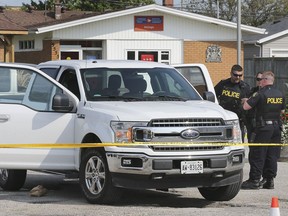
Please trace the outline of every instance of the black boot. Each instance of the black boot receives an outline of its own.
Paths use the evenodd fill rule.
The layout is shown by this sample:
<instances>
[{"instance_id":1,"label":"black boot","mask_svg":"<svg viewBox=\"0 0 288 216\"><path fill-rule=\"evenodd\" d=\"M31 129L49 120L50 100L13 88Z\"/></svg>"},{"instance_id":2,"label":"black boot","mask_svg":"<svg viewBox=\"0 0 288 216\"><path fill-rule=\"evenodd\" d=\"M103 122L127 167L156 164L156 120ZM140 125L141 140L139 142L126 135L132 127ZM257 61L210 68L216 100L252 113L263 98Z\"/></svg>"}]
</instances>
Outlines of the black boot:
<instances>
[{"instance_id":1,"label":"black boot","mask_svg":"<svg viewBox=\"0 0 288 216\"><path fill-rule=\"evenodd\" d=\"M241 186L241 189L259 189L260 187L260 180L255 180L249 179L245 181L244 181Z\"/></svg>"},{"instance_id":2,"label":"black boot","mask_svg":"<svg viewBox=\"0 0 288 216\"><path fill-rule=\"evenodd\" d=\"M266 189L274 189L274 179L272 178L271 178L267 179L267 181L263 184L263 188Z\"/></svg>"},{"instance_id":3,"label":"black boot","mask_svg":"<svg viewBox=\"0 0 288 216\"><path fill-rule=\"evenodd\" d=\"M267 178L264 178L264 176L260 182L260 188L263 188L263 185L267 182Z\"/></svg>"}]
</instances>

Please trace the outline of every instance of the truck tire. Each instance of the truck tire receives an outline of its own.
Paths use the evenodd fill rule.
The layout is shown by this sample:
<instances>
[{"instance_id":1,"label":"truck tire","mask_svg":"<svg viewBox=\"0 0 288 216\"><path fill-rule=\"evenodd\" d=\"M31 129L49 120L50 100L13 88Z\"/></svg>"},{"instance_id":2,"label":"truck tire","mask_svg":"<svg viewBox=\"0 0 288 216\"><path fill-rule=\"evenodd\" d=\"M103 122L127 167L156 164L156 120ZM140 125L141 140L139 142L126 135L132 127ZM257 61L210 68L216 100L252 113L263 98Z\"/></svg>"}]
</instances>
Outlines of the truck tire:
<instances>
[{"instance_id":1,"label":"truck tire","mask_svg":"<svg viewBox=\"0 0 288 216\"><path fill-rule=\"evenodd\" d=\"M8 191L16 191L22 188L26 180L27 170L14 170L4 169L0 169L0 186L3 190Z\"/></svg>"},{"instance_id":2,"label":"truck tire","mask_svg":"<svg viewBox=\"0 0 288 216\"><path fill-rule=\"evenodd\" d=\"M121 192L120 188L117 188L113 186L111 177L108 166L107 161L103 153L98 150L92 149L86 151L83 155L81 160L79 176L79 181L82 192L89 203L96 204L109 204L113 203L117 201L121 198Z\"/></svg>"},{"instance_id":3,"label":"truck tire","mask_svg":"<svg viewBox=\"0 0 288 216\"><path fill-rule=\"evenodd\" d=\"M232 199L237 195L241 188L242 180L243 176L243 172L242 170L240 179L237 183L225 186L219 187L208 187L198 188L198 189L200 193L206 200L213 201L228 201Z\"/></svg>"}]
</instances>

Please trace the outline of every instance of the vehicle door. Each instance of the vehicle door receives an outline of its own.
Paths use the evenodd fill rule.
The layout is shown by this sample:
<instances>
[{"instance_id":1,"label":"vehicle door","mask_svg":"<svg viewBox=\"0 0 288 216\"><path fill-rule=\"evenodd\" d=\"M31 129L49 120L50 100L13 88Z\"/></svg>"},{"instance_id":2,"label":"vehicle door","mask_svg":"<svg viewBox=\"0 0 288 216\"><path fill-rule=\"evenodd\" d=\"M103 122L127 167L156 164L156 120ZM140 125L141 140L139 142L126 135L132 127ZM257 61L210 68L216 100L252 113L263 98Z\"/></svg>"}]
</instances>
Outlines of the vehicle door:
<instances>
[{"instance_id":1,"label":"vehicle door","mask_svg":"<svg viewBox=\"0 0 288 216\"><path fill-rule=\"evenodd\" d=\"M0 148L0 168L15 169L19 168L32 169L70 169L74 168L75 159L74 154L74 148L44 148L40 144L55 144L55 147L59 144L70 144L74 143L74 127L75 121L77 100L71 93L71 95L59 84L51 78L38 70L30 67L26 67L0 64L0 145L17 144L37 144L37 148ZM53 99L56 94L66 94L69 98L69 102L74 108L66 112L55 111L52 107Z\"/></svg>"},{"instance_id":2,"label":"vehicle door","mask_svg":"<svg viewBox=\"0 0 288 216\"><path fill-rule=\"evenodd\" d=\"M199 93L202 97L205 91L209 91L213 93L216 96L213 84L209 73L206 67L203 67L203 65L197 64L181 64L177 65L171 65L174 67L190 82ZM217 100L216 98L216 102L218 103Z\"/></svg>"}]
</instances>

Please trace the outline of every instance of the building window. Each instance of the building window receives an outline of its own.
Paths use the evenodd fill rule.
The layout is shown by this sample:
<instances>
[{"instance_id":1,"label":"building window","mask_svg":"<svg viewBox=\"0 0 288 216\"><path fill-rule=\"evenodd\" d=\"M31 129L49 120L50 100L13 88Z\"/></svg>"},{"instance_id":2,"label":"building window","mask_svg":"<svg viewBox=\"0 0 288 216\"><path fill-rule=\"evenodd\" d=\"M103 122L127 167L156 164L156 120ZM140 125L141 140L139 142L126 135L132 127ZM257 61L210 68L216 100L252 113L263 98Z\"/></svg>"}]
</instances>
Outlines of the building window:
<instances>
[{"instance_id":1,"label":"building window","mask_svg":"<svg viewBox=\"0 0 288 216\"><path fill-rule=\"evenodd\" d=\"M135 60L135 51L128 51L127 54L127 60Z\"/></svg>"},{"instance_id":2,"label":"building window","mask_svg":"<svg viewBox=\"0 0 288 216\"><path fill-rule=\"evenodd\" d=\"M21 50L34 49L35 47L35 41L33 40L27 40L23 41L19 41L19 49Z\"/></svg>"},{"instance_id":3,"label":"building window","mask_svg":"<svg viewBox=\"0 0 288 216\"><path fill-rule=\"evenodd\" d=\"M138 60L145 61L153 61L158 62L158 51L139 51L138 54Z\"/></svg>"},{"instance_id":4,"label":"building window","mask_svg":"<svg viewBox=\"0 0 288 216\"><path fill-rule=\"evenodd\" d=\"M161 51L161 63L171 64L170 63L170 52L168 51Z\"/></svg>"},{"instance_id":5,"label":"building window","mask_svg":"<svg viewBox=\"0 0 288 216\"><path fill-rule=\"evenodd\" d=\"M140 50L134 51L130 51L129 49L126 54L126 59L130 60L134 60L151 61L159 62L163 63L170 64L170 51L152 51L154 50L149 51L145 50L145 51Z\"/></svg>"}]
</instances>

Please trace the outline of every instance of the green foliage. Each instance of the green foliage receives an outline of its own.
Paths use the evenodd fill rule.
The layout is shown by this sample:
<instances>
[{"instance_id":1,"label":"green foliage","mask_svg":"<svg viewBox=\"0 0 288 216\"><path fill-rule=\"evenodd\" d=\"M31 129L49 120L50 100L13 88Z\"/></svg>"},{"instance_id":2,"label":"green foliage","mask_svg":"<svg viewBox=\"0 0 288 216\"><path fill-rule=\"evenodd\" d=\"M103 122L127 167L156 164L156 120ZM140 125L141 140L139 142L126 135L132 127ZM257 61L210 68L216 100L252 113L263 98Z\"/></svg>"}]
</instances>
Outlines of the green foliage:
<instances>
[{"instance_id":1,"label":"green foliage","mask_svg":"<svg viewBox=\"0 0 288 216\"><path fill-rule=\"evenodd\" d=\"M282 139L282 143L288 144L288 92L286 95L286 107L285 114L282 119L283 119L283 124Z\"/></svg>"},{"instance_id":2,"label":"green foliage","mask_svg":"<svg viewBox=\"0 0 288 216\"><path fill-rule=\"evenodd\" d=\"M288 0L239 0L241 3L241 23L248 25L255 26L259 26L267 22L271 21L276 20L287 15L288 11ZM189 2L186 6L186 10L193 12L202 14L207 16L216 17L218 13L220 18L229 21L237 21L237 10L238 0L193 0L189 0ZM216 6L218 2L219 7Z\"/></svg>"},{"instance_id":3,"label":"green foliage","mask_svg":"<svg viewBox=\"0 0 288 216\"><path fill-rule=\"evenodd\" d=\"M288 2L287 0L244 0L242 6L242 20L243 20L245 24L253 26L259 26L267 22L273 21L283 17L286 16L287 12Z\"/></svg>"},{"instance_id":4,"label":"green foliage","mask_svg":"<svg viewBox=\"0 0 288 216\"><path fill-rule=\"evenodd\" d=\"M283 123L282 138L282 143L288 144L288 123L286 119Z\"/></svg>"},{"instance_id":5,"label":"green foliage","mask_svg":"<svg viewBox=\"0 0 288 216\"><path fill-rule=\"evenodd\" d=\"M22 3L22 7L21 8L22 10L26 10L30 8L28 7L32 7L35 10L46 10L44 9L48 10L52 9L54 6L54 0L52 1L47 1L43 0L43 1L40 0L39 3L35 2L36 1L31 0L31 3L30 4L26 4Z\"/></svg>"},{"instance_id":6,"label":"green foliage","mask_svg":"<svg viewBox=\"0 0 288 216\"><path fill-rule=\"evenodd\" d=\"M132 7L146 5L155 3L154 0L60 0L61 5L67 9L68 10L94 11L104 12L105 11L110 10L114 11L115 10L124 9L128 7ZM38 4L32 0L30 5L36 10L53 10L54 8L54 1L56 0L40 0ZM22 8L23 10L28 9L29 5L27 4L23 4Z\"/></svg>"}]
</instances>

